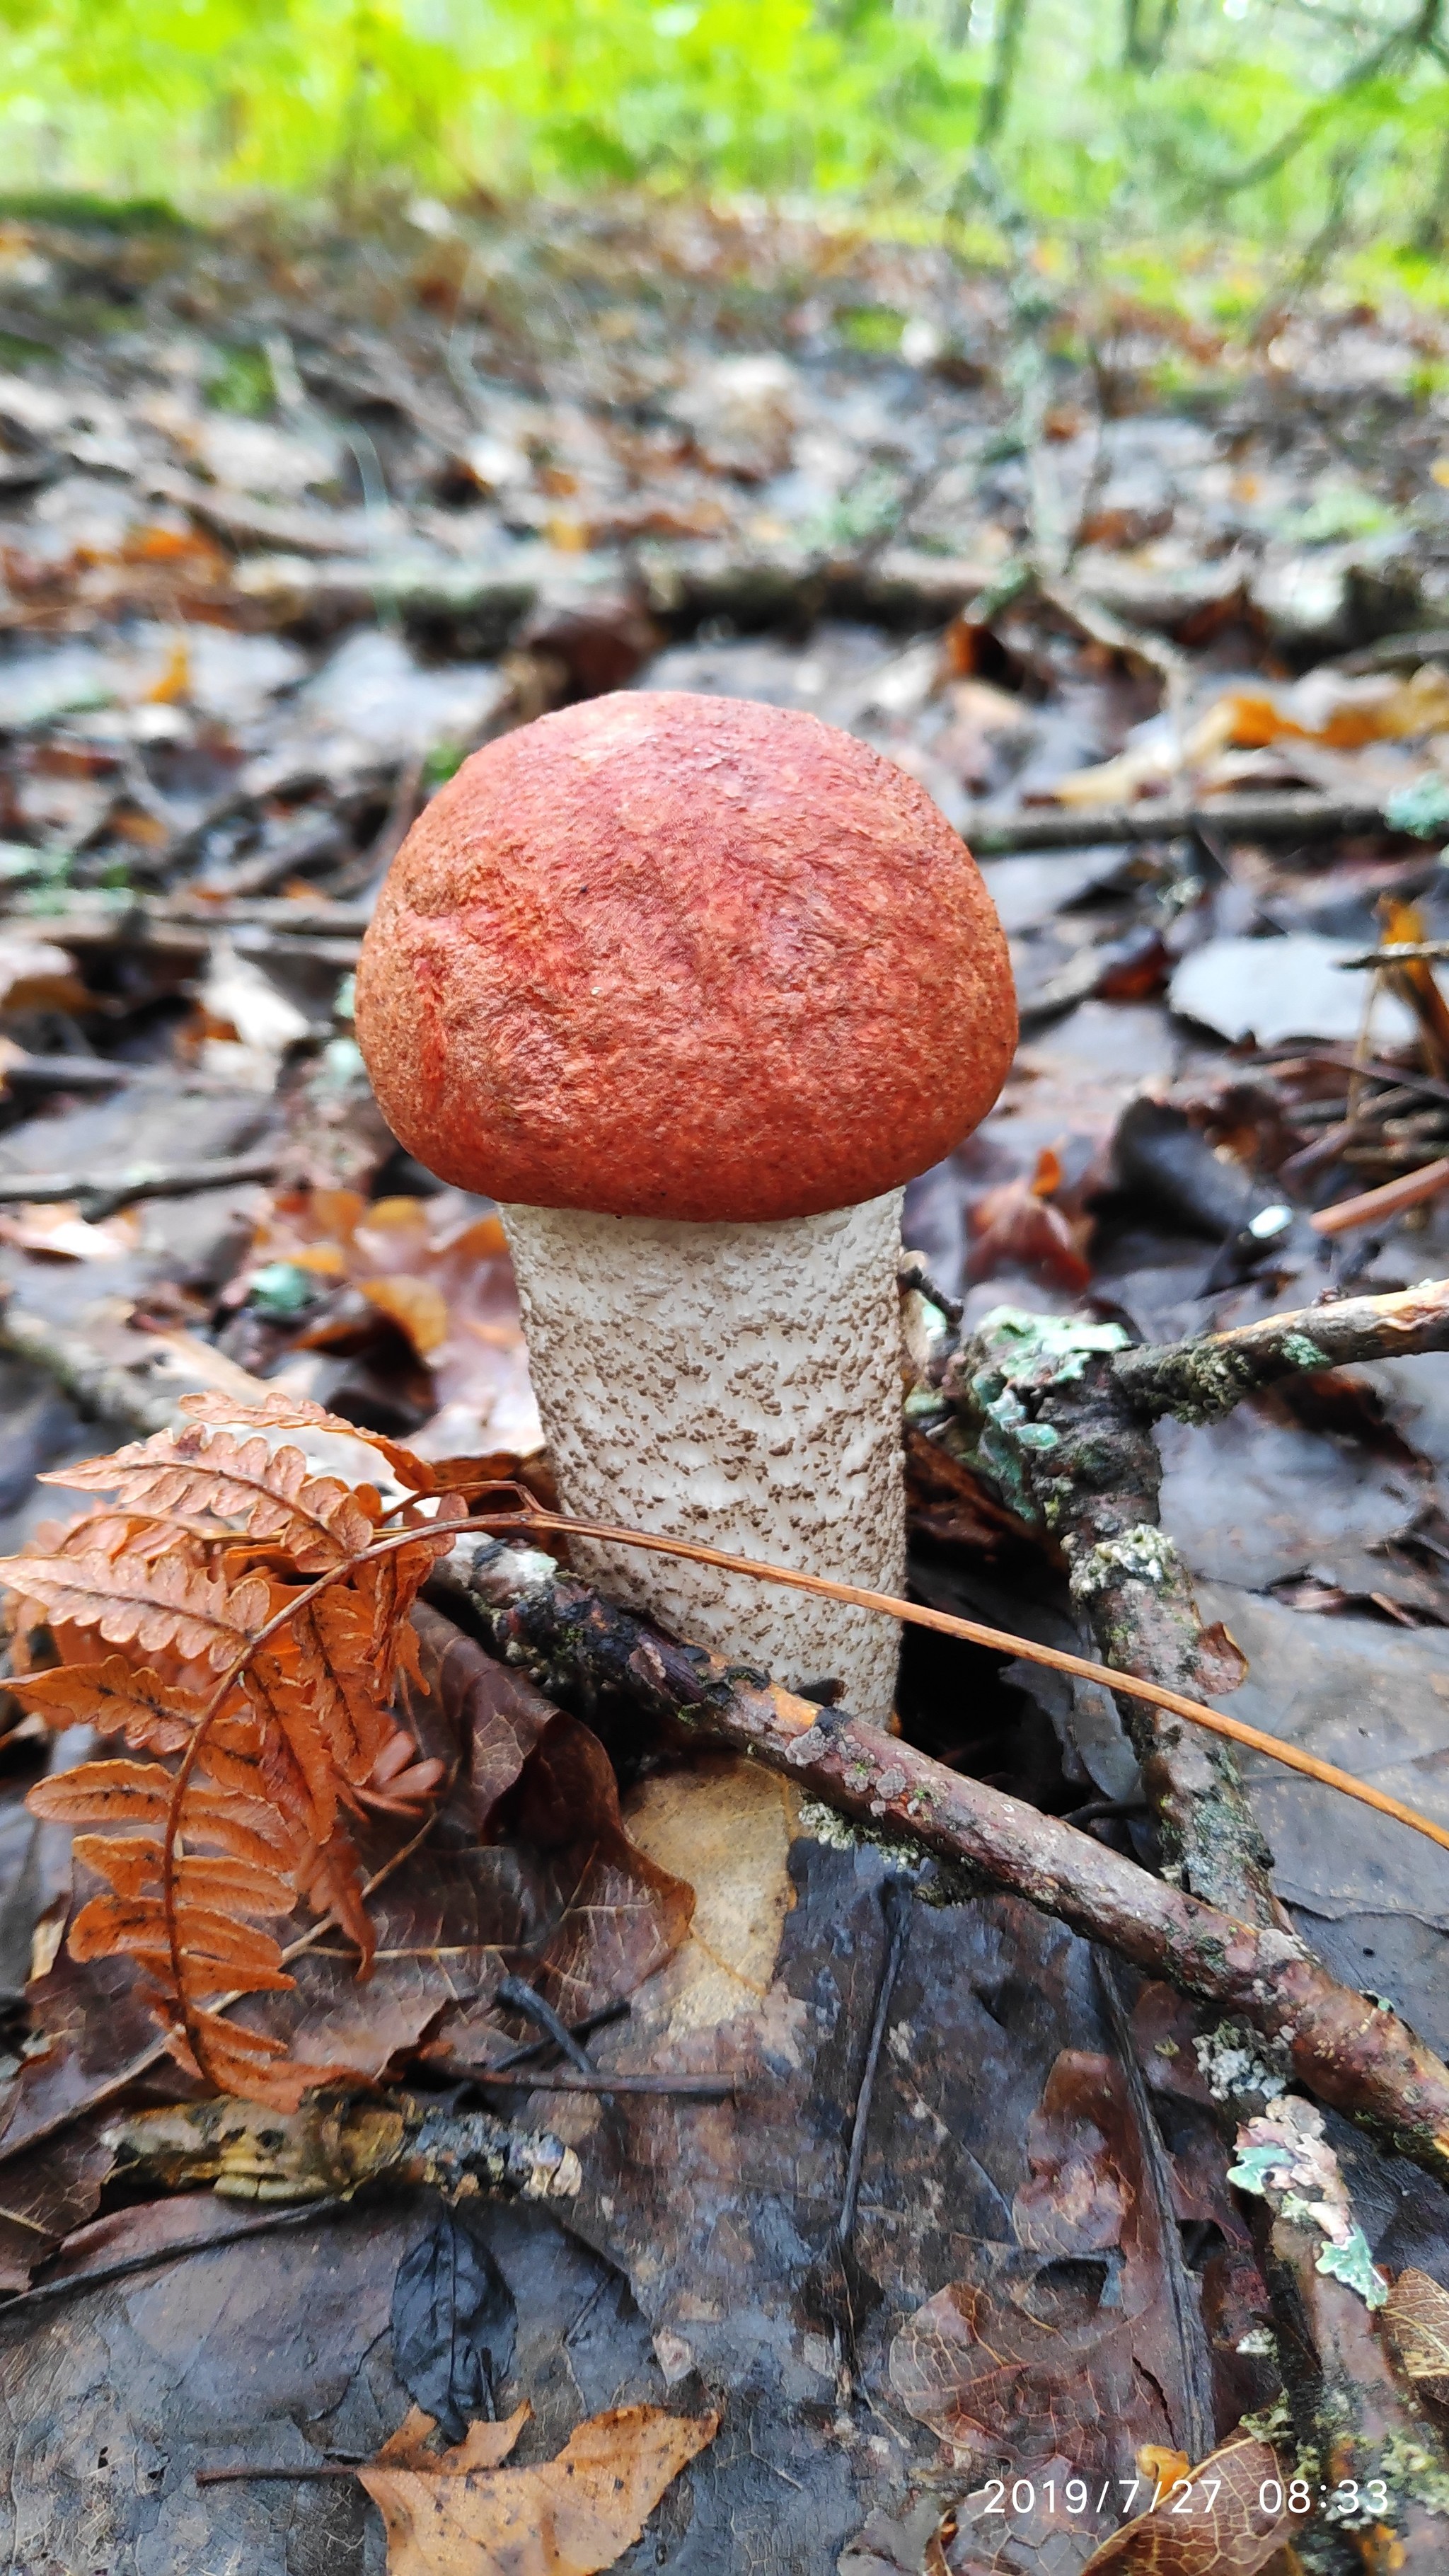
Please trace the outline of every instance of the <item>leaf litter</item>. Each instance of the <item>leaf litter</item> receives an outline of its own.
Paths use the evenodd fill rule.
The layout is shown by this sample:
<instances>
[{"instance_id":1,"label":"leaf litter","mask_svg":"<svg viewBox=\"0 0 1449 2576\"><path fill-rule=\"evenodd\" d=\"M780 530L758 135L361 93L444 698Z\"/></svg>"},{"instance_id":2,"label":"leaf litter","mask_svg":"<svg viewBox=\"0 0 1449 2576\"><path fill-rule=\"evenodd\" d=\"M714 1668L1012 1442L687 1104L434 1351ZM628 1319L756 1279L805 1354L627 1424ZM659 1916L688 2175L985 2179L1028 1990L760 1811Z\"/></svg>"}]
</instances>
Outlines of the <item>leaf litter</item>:
<instances>
[{"instance_id":1,"label":"leaf litter","mask_svg":"<svg viewBox=\"0 0 1449 2576\"><path fill-rule=\"evenodd\" d=\"M1332 442L1308 408L1288 425L1252 354L1217 345L1192 418L1140 376L1103 421L1084 379L1032 455L1009 391L1015 323L998 281L896 247L669 211L646 246L627 212L421 233L400 219L359 258L234 238L223 314L207 236L167 243L126 332L0 384L46 468L6 504L4 1166L19 1179L272 1149L276 1173L110 1212L18 1199L0 1226L10 1297L79 1337L145 1402L211 1386L240 1406L263 1386L421 1453L543 1483L517 1316L494 1215L409 1167L372 1112L351 1033L348 973L373 888L415 810L468 747L554 703L632 681L772 697L846 724L911 769L970 837L1080 817L1081 844L987 855L1010 931L1027 1035L998 1112L910 1197L907 1235L972 1324L993 1305L1120 1314L1155 1338L1444 1270L1444 1202L1329 1246L1297 1224L1259 1250L1202 1175L1307 1213L1432 1163L1449 1140L1432 964L1344 960L1449 934L1444 874L1441 432L1408 408L1384 426L1382 368L1423 364L1391 312L1341 341ZM518 2094L513 2113L578 2153L580 2195L530 2243L575 2304L540 2298L503 2402L533 2400L555 2465L591 2418L721 2406L722 2428L686 2473L681 2432L627 2433L670 2565L708 2570L736 2546L810 2576L844 2550L910 2568L1085 2565L1104 2530L1043 2511L1047 2469L1184 2449L1194 2341L1224 2437L1250 2402L1263 2290L1240 2215L1214 2175L1208 2098L1173 2076L1192 2037L1179 2020L1137 2026L1176 2216L1153 2198L1116 2035L1082 1944L1000 1897L913 1912L870 2116L851 2265L829 2251L883 1943L879 1855L821 1841L772 1779L641 1743L626 1709L563 1709L420 1610L422 1670L352 1785L351 1863L272 1920L291 1984L227 2009L249 2061L444 2087L536 2037L496 1996L511 1969L575 2022L628 1998L630 2014L587 2042L603 2073L731 2073L732 2102ZM33 2372L73 2395L6 2470L16 2556L98 2564L240 2547L249 2565L360 2544L359 2502L326 2485L195 2491L168 2459L142 2348L216 2393L188 2421L193 2467L301 2424L360 2458L381 2453L412 2385L387 2332L408 2260L514 2202L394 2197L288 2255L204 2253L1 2338L15 2422ZM1336 1668L1387 1673L1416 1797L1432 1807L1441 1752L1443 1393L1432 1360L1355 1373L1307 1419L1266 1398L1214 1432L1168 1433L1167 1523L1259 1671L1303 1672L1304 1727ZM198 2084L168 2059L81 2120L76 2109L146 2055L148 1952L75 1959L32 1825L4 1901L35 1961L1 2145L7 2282L165 2233L178 2203L114 2198L117 2118L198 2119ZM1121 1727L1036 1671L913 1641L901 1708L909 1730L1058 1814L1135 1780ZM1355 1818L1331 1878L1313 1863L1313 1790L1254 1784L1309 1937L1436 2030L1440 1894ZM59 1542L48 1609L81 1682L20 1687L2 1791L14 1802L64 1716L103 1729L105 1758L174 1760L124 1640L76 1627L85 1563ZM922 1581L965 1570L1003 1626L1071 1616L1035 1541L959 1474L918 1525ZM156 1580L137 1521L157 1496L110 1490L101 1564L137 1561L125 1623L157 1637L169 1704L207 1687L215 1575ZM97 1446L71 1406L21 1374L3 1504L12 1549L68 1500L31 1481ZM1360 2151L1377 2237L1449 2275L1442 2227ZM177 352L198 329L254 357L264 418L221 411ZM1312 795L1359 819L1306 840L1233 822L1234 797ZM939 358L870 357L842 318L861 302L920 312ZM985 2542L963 2503L996 2470L1030 2474L1032 2511ZM1195 2568L1160 2511L1106 2542L1108 2564ZM1082 493L1070 583L1003 582ZM99 2426L128 2466L98 2506L71 2500L67 2462ZM1242 2443L1243 2511L1209 2535L1224 2565L1262 2565ZM388 1810L388 1786L433 1763L448 1781L433 1821ZM980 2321L1011 2328L1010 2397L982 2382ZM1177 1171L1133 1136L1144 1093L1172 1124ZM466 2513L445 2548L397 2564L489 2565ZM1167 2227L1184 2231L1188 2304L1165 2302ZM370 1884L372 1976L358 1983L356 1890ZM253 2334L267 2357L253 2394L228 2373ZM893 2384L892 2353L917 2355L919 2417ZM72 1920L108 1896L80 1858ZM291 1750L297 1811L327 1790ZM364 414L384 493L356 464ZM540 2530L541 2486L508 2491ZM1200 830L1150 828L1188 803Z\"/></svg>"}]
</instances>

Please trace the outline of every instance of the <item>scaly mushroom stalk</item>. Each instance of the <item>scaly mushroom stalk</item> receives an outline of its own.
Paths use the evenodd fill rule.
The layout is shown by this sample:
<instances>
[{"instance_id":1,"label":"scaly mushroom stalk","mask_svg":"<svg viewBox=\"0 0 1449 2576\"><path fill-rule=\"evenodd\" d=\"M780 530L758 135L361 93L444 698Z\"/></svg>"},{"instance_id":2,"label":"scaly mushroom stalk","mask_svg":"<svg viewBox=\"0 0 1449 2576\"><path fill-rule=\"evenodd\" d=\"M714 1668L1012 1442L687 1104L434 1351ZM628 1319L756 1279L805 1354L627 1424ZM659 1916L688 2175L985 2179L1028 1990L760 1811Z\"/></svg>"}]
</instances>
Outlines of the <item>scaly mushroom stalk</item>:
<instances>
[{"instance_id":1,"label":"scaly mushroom stalk","mask_svg":"<svg viewBox=\"0 0 1449 2576\"><path fill-rule=\"evenodd\" d=\"M690 1223L508 1205L501 1210L520 1289L533 1383L560 1489L575 1516L623 1522L896 1593L905 1583L905 1530L897 1280L901 1191L852 1208L764 1223ZM836 1680L850 1709L880 1717L891 1709L899 1640L883 1619L711 1569L576 1541L570 1553L587 1581L694 1640L775 1671L795 1688Z\"/></svg>"},{"instance_id":2,"label":"scaly mushroom stalk","mask_svg":"<svg viewBox=\"0 0 1449 2576\"><path fill-rule=\"evenodd\" d=\"M509 734L468 760L416 823L391 869L358 965L357 1030L383 1111L401 1142L443 1178L499 1201L519 1275L534 1383L566 1507L895 1591L904 1576L897 1265L900 1187L969 1134L996 1096L1016 1038L1006 944L974 862L916 781L856 740L797 713L746 701L641 691L592 700ZM895 1642L851 1606L787 1601L708 1569L592 1552L595 1578L678 1629L806 1684L838 1681L856 1714L882 1722L892 1706Z\"/></svg>"}]
</instances>

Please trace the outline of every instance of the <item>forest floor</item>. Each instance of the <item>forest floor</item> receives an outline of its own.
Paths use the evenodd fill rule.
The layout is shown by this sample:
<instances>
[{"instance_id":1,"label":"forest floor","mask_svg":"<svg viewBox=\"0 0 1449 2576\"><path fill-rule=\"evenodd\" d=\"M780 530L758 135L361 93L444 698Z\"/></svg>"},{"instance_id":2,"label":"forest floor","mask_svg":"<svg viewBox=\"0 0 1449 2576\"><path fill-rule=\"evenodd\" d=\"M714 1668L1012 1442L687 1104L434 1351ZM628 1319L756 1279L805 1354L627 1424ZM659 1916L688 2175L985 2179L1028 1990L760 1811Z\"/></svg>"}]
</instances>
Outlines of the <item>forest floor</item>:
<instances>
[{"instance_id":1,"label":"forest floor","mask_svg":"<svg viewBox=\"0 0 1449 2576\"><path fill-rule=\"evenodd\" d=\"M259 215L220 231L10 221L0 235L0 1544L13 1554L81 1499L35 1480L171 1419L182 1396L284 1390L436 1460L535 1453L539 1436L502 1234L487 1204L436 1186L382 1128L350 1029L351 970L380 877L423 800L478 743L569 699L636 684L766 698L848 728L912 771L977 850L1013 948L1023 1039L1002 1099L974 1138L908 1193L905 1237L969 1339L1002 1306L1164 1343L1449 1272L1449 1018L1431 953L1449 937L1449 325L1304 297L1233 341L1113 297L1077 301L1029 258L1009 277L796 219L662 208L456 216L427 202L356 236ZM446 2426L531 2405L514 2457L535 2556L479 2555L497 2536L385 2537L395 2570L620 2567L813 2576L1072 2575L1164 2478L1275 2405L1284 2318L1193 2047L1199 2009L1012 1892L900 1900L914 1872L736 1753L670 1754L627 1705L562 1715L449 1626L439 1599L418 1614L435 1692L417 1731L458 1767L491 1727L519 1740L507 1795L463 1811L379 1895L380 1959L360 1986L337 1928L297 1962L288 2044L458 2122L485 2099L531 2141L512 2183L446 2205L400 2150L349 2198L336 2121L274 2118L218 2151L193 2083L163 2060L129 1963L72 1959L70 1836L23 1801L86 1750L15 1700L0 1753L0 2288L47 2290L0 2321L0 2528L25 2576L381 2570L385 2532L357 2477L417 2401ZM1301 1372L1214 1422L1162 1422L1160 1523L1249 1668L1226 1707L1449 1824L1449 1349ZM1151 1871L1164 1856L1137 1752L1108 1693L1013 1656L914 1630L901 1674L904 1741ZM1328 1969L1449 2053L1449 1878L1433 1843L1254 1753L1243 1770L1285 1915ZM984 1470L912 1453L915 1597L1045 1645L1095 1651L1058 1548ZM657 2473L655 2519L547 2540L543 2470L586 2420L636 2405L720 2427ZM1378 2267L1449 2285L1443 2188L1328 2109L1326 2131ZM537 2037L506 1969L579 2024L602 2012L596 2066L676 2092L470 2089L462 2075ZM1235 2568L1378 2565L1344 2520L1287 2538L1270 2514ZM1141 2567L1204 2567L1159 2520ZM134 2145L134 2113L166 2103L166 2152ZM334 2471L197 2487L198 2470ZM374 1868L416 1828L380 1822Z\"/></svg>"}]
</instances>

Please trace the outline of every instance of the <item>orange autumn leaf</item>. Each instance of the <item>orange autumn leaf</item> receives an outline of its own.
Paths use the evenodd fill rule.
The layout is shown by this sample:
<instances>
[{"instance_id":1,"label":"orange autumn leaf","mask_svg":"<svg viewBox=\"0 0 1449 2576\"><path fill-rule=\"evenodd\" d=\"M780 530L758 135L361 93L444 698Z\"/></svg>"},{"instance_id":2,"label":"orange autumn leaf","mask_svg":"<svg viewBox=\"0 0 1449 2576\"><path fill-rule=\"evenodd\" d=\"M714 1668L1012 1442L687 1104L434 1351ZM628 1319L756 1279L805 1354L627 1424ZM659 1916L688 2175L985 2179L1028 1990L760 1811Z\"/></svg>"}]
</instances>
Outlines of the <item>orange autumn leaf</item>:
<instances>
[{"instance_id":1,"label":"orange autumn leaf","mask_svg":"<svg viewBox=\"0 0 1449 2576\"><path fill-rule=\"evenodd\" d=\"M360 1279L356 1284L368 1301L400 1326L420 1358L425 1359L442 1347L448 1338L449 1318L447 1303L440 1289L428 1280L403 1274L395 1276Z\"/></svg>"},{"instance_id":2,"label":"orange autumn leaf","mask_svg":"<svg viewBox=\"0 0 1449 2576\"><path fill-rule=\"evenodd\" d=\"M474 2424L463 2444L434 2455L422 2449L416 2415L373 2464L357 2472L387 2525L388 2576L598 2576L638 2540L653 2509L683 2468L714 2439L720 2418L681 2419L653 2406L637 2405L610 2410L579 2426L555 2459L524 2467L503 2467L530 2412L526 2405L504 2424Z\"/></svg>"}]
</instances>

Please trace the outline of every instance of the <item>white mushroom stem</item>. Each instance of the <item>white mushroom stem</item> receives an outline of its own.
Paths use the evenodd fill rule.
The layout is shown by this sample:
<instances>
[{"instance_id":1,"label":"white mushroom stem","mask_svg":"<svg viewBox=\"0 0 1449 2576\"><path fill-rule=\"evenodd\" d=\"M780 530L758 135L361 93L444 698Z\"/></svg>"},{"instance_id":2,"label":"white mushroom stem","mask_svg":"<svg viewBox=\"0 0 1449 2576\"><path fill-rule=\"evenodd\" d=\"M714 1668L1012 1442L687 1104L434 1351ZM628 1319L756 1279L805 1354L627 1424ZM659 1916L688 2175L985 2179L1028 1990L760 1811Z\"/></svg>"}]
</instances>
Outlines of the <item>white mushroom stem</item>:
<instances>
[{"instance_id":1,"label":"white mushroom stem","mask_svg":"<svg viewBox=\"0 0 1449 2576\"><path fill-rule=\"evenodd\" d=\"M847 1210L765 1223L688 1223L506 1205L501 1212L519 1284L533 1382L565 1509L577 1517L623 1523L888 1592L904 1589L905 1543L898 1268L901 1192ZM685 1637L765 1667L790 1688L834 1678L851 1713L880 1724L893 1709L899 1626L873 1613L679 1560L574 1541L574 1560L586 1578Z\"/></svg>"}]
</instances>

